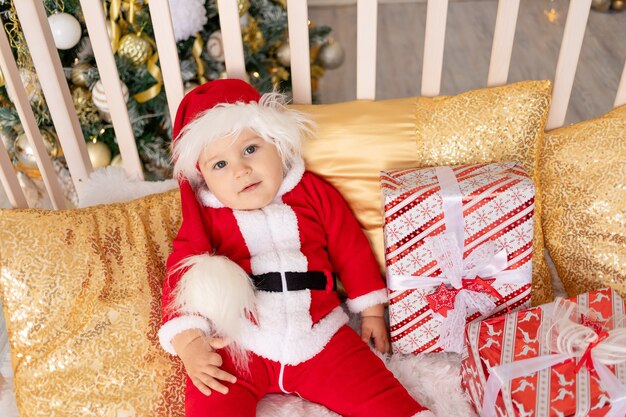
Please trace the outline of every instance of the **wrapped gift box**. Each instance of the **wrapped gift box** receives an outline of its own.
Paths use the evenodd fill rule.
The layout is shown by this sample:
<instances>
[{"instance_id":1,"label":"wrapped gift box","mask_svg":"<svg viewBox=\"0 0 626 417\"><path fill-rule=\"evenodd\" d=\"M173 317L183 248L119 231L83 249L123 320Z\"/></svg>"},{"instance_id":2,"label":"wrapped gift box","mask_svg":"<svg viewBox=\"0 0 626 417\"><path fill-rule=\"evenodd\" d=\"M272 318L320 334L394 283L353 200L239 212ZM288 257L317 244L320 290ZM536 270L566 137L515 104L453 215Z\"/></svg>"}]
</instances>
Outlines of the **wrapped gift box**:
<instances>
[{"instance_id":1,"label":"wrapped gift box","mask_svg":"<svg viewBox=\"0 0 626 417\"><path fill-rule=\"evenodd\" d=\"M460 352L463 342L463 330L459 325L479 320L515 309L529 307L530 294L535 186L518 162L466 166L395 170L381 172L381 183L384 200L384 229L392 347L394 352L411 353L447 350ZM482 310L473 309L467 295L475 296L476 287L481 293L488 294L491 304L483 298L475 300ZM462 300L464 305L454 308ZM449 325L456 320L456 326ZM462 319L455 314L462 314Z\"/></svg>"},{"instance_id":2,"label":"wrapped gift box","mask_svg":"<svg viewBox=\"0 0 626 417\"><path fill-rule=\"evenodd\" d=\"M626 413L626 327L624 300L611 289L604 289L573 297L570 301L559 299L553 303L469 324L465 333L467 349L462 360L463 385L476 409L483 417L502 416L550 417L599 416L623 417ZM593 334L607 338L585 355ZM611 345L618 352L608 354L619 363L615 365L602 365L601 358L611 352ZM577 346L576 354L560 352L571 346ZM593 363L584 362L579 364L581 358L589 355L594 358ZM564 310L569 304L571 313ZM606 391L614 390L612 396ZM587 342L579 344L587 337Z\"/></svg>"}]
</instances>

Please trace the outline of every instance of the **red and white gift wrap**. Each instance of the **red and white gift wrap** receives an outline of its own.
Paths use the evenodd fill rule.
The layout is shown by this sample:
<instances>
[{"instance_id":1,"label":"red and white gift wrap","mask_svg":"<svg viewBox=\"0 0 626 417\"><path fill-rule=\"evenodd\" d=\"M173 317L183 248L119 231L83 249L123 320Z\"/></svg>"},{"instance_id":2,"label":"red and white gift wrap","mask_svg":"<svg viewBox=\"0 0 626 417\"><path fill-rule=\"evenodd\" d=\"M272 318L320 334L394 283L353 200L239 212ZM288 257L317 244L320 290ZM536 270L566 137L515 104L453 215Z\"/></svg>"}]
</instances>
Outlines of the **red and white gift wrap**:
<instances>
[{"instance_id":1,"label":"red and white gift wrap","mask_svg":"<svg viewBox=\"0 0 626 417\"><path fill-rule=\"evenodd\" d=\"M381 172L381 179L384 201L384 227L391 338L393 351L399 353L411 353L441 351L461 352L463 348L463 331L465 324L529 305L530 300L534 202L535 186L518 162L465 166L396 170Z\"/></svg>"},{"instance_id":2,"label":"red and white gift wrap","mask_svg":"<svg viewBox=\"0 0 626 417\"><path fill-rule=\"evenodd\" d=\"M591 416L626 417L626 329L625 304L623 299L611 289L604 289L580 295L569 300L558 299L553 303L470 324L466 329L467 352L461 367L464 387L481 417L558 417Z\"/></svg>"}]
</instances>

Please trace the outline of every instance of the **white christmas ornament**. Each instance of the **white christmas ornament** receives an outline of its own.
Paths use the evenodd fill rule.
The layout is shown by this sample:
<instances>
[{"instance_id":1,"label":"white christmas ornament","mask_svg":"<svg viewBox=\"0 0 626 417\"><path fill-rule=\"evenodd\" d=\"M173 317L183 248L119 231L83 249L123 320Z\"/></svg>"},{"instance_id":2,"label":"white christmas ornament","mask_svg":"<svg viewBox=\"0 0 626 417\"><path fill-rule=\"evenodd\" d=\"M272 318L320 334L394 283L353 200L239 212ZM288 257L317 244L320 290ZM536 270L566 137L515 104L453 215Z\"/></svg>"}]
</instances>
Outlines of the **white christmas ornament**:
<instances>
[{"instance_id":1,"label":"white christmas ornament","mask_svg":"<svg viewBox=\"0 0 626 417\"><path fill-rule=\"evenodd\" d=\"M169 0L170 9L175 37L176 41L185 40L199 32L207 22L206 9L204 5L204 0Z\"/></svg>"},{"instance_id":2,"label":"white christmas ornament","mask_svg":"<svg viewBox=\"0 0 626 417\"><path fill-rule=\"evenodd\" d=\"M92 100L94 104L99 110L101 115L105 121L110 121L110 108L104 88L102 81L98 80L95 84L92 90ZM127 86L120 80L124 101L127 102L129 98L129 92Z\"/></svg>"},{"instance_id":3,"label":"white christmas ornament","mask_svg":"<svg viewBox=\"0 0 626 417\"><path fill-rule=\"evenodd\" d=\"M207 41L207 50L209 54L215 61L219 62L223 62L225 61L223 44L221 31L218 30L212 33L209 37Z\"/></svg>"},{"instance_id":4,"label":"white christmas ornament","mask_svg":"<svg viewBox=\"0 0 626 417\"><path fill-rule=\"evenodd\" d=\"M48 20L57 49L65 50L72 48L77 45L81 38L82 31L80 24L76 18L70 14L66 13L56 13L49 16Z\"/></svg>"}]
</instances>

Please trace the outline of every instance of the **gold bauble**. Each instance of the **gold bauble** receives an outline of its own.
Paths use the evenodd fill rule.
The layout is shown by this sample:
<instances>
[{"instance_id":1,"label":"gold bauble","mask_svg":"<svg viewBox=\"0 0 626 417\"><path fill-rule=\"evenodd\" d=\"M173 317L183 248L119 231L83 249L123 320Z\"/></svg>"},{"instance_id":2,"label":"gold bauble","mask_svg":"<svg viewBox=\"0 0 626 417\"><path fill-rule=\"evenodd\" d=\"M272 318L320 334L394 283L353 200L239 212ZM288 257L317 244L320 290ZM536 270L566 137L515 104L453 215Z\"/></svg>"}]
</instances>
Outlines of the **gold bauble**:
<instances>
[{"instance_id":1,"label":"gold bauble","mask_svg":"<svg viewBox=\"0 0 626 417\"><path fill-rule=\"evenodd\" d=\"M286 67L290 67L291 61L290 45L288 42L284 42L277 48L276 53L276 57L279 63L284 66Z\"/></svg>"},{"instance_id":2,"label":"gold bauble","mask_svg":"<svg viewBox=\"0 0 626 417\"><path fill-rule=\"evenodd\" d=\"M111 166L123 168L123 161L120 153L111 160L110 165Z\"/></svg>"},{"instance_id":3,"label":"gold bauble","mask_svg":"<svg viewBox=\"0 0 626 417\"><path fill-rule=\"evenodd\" d=\"M286 10L287 6L287 0L272 0L275 2L273 3L279 4L282 8Z\"/></svg>"},{"instance_id":4,"label":"gold bauble","mask_svg":"<svg viewBox=\"0 0 626 417\"><path fill-rule=\"evenodd\" d=\"M99 121L100 117L97 109L92 100L91 92L86 87L74 86L71 90L72 99L81 125L90 125Z\"/></svg>"},{"instance_id":5,"label":"gold bauble","mask_svg":"<svg viewBox=\"0 0 626 417\"><path fill-rule=\"evenodd\" d=\"M109 148L105 143L101 142L87 142L87 148L88 154L94 170L108 166L111 162L111 152Z\"/></svg>"},{"instance_id":6,"label":"gold bauble","mask_svg":"<svg viewBox=\"0 0 626 417\"><path fill-rule=\"evenodd\" d=\"M621 11L624 9L625 5L625 1L623 0L613 0L611 7L613 9L617 11Z\"/></svg>"},{"instance_id":7,"label":"gold bauble","mask_svg":"<svg viewBox=\"0 0 626 417\"><path fill-rule=\"evenodd\" d=\"M135 34L126 34L120 41L119 48L117 52L119 56L127 59L135 65L141 65L145 63L152 54L152 47L148 41Z\"/></svg>"},{"instance_id":8,"label":"gold bauble","mask_svg":"<svg viewBox=\"0 0 626 417\"><path fill-rule=\"evenodd\" d=\"M30 70L22 67L19 71L20 78L24 87L27 96L30 103L41 101L43 98L41 86L35 73ZM15 99L10 92L10 90L7 90L11 101L15 101Z\"/></svg>"},{"instance_id":9,"label":"gold bauble","mask_svg":"<svg viewBox=\"0 0 626 417\"><path fill-rule=\"evenodd\" d=\"M608 10L611 6L611 0L592 0L591 7L596 10L601 11L603 12Z\"/></svg>"},{"instance_id":10,"label":"gold bauble","mask_svg":"<svg viewBox=\"0 0 626 417\"><path fill-rule=\"evenodd\" d=\"M265 43L264 36L257 23L256 19L249 17L249 21L248 26L244 29L243 34L243 41L249 48L252 53L257 53Z\"/></svg>"},{"instance_id":11,"label":"gold bauble","mask_svg":"<svg viewBox=\"0 0 626 417\"><path fill-rule=\"evenodd\" d=\"M87 87L87 76L89 69L93 67L88 63L83 62L79 62L72 67L71 72L71 80L73 84L79 86L83 87Z\"/></svg>"},{"instance_id":12,"label":"gold bauble","mask_svg":"<svg viewBox=\"0 0 626 417\"><path fill-rule=\"evenodd\" d=\"M237 0L239 15L240 16L242 16L247 13L250 7L250 1L248 0Z\"/></svg>"},{"instance_id":13,"label":"gold bauble","mask_svg":"<svg viewBox=\"0 0 626 417\"><path fill-rule=\"evenodd\" d=\"M31 146L25 133L22 133L15 138L14 151L16 156L20 164L27 168L36 169L37 165L34 148ZM61 155L61 152L57 137L55 133L47 129L42 129L41 134L47 154L53 159L54 159Z\"/></svg>"}]
</instances>

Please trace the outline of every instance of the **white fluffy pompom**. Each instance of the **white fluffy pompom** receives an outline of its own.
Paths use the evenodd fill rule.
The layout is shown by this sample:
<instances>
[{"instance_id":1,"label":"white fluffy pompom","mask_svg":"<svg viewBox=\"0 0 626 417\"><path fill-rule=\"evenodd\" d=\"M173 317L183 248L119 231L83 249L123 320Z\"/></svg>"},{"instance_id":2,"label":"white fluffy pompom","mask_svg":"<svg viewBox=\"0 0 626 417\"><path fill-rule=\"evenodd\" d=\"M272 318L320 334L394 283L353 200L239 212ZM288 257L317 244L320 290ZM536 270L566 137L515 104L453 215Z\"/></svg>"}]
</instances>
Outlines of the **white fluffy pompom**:
<instances>
[{"instance_id":1,"label":"white fluffy pompom","mask_svg":"<svg viewBox=\"0 0 626 417\"><path fill-rule=\"evenodd\" d=\"M169 0L170 8L175 36L176 41L185 40L194 35L201 30L208 20L204 4L206 0Z\"/></svg>"}]
</instances>

